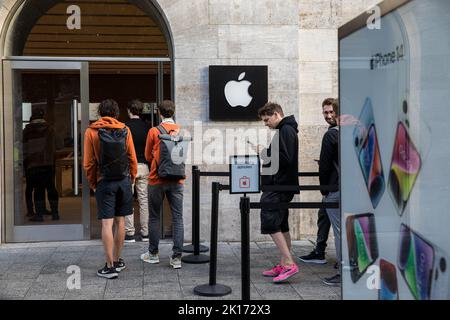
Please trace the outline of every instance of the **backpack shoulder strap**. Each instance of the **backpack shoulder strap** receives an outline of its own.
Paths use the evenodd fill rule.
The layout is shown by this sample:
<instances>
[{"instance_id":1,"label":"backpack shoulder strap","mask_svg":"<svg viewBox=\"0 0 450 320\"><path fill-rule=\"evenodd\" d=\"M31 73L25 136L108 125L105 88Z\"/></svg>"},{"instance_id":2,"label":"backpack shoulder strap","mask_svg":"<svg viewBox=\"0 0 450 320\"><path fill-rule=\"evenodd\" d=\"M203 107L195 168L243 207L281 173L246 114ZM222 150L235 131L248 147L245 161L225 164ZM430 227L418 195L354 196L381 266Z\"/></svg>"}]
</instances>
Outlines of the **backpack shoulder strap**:
<instances>
[{"instance_id":1,"label":"backpack shoulder strap","mask_svg":"<svg viewBox=\"0 0 450 320\"><path fill-rule=\"evenodd\" d=\"M161 125L160 125L158 126L157 127L157 128L160 132L162 134L167 134L171 135L172 132L176 132L176 130L172 130L168 131Z\"/></svg>"},{"instance_id":2,"label":"backpack shoulder strap","mask_svg":"<svg viewBox=\"0 0 450 320\"><path fill-rule=\"evenodd\" d=\"M158 125L157 128L161 134L168 134L167 130L161 125Z\"/></svg>"}]
</instances>

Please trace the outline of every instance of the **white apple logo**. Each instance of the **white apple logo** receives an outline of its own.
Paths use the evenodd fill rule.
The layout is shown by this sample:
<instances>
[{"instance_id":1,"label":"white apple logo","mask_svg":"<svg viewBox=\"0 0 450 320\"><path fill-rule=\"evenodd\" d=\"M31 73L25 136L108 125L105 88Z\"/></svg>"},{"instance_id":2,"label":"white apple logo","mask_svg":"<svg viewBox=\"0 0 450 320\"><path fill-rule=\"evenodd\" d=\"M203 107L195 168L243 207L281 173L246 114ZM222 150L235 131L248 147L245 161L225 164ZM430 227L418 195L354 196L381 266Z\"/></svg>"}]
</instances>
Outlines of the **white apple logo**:
<instances>
[{"instance_id":1,"label":"white apple logo","mask_svg":"<svg viewBox=\"0 0 450 320\"><path fill-rule=\"evenodd\" d=\"M248 92L248 88L252 85L248 80L242 81L244 78L246 73L244 72L239 75L238 81L229 81L226 85L224 91L226 99L230 106L234 108L235 107L240 106L244 107L248 107L253 99Z\"/></svg>"}]
</instances>

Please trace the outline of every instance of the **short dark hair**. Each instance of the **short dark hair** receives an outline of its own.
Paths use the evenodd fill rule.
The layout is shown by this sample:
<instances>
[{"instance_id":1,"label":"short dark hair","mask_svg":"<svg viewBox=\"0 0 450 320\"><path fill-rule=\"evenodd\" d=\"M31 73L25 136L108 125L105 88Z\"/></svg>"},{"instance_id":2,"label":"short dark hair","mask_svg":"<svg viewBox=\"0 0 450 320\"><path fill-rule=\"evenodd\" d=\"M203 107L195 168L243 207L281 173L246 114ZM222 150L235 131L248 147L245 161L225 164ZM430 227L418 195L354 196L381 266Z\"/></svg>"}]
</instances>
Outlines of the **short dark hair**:
<instances>
[{"instance_id":1,"label":"short dark hair","mask_svg":"<svg viewBox=\"0 0 450 320\"><path fill-rule=\"evenodd\" d=\"M102 101L99 106L98 108L98 112L101 117L111 117L116 119L118 118L120 113L118 104L115 100L111 99L107 99L103 101Z\"/></svg>"},{"instance_id":2,"label":"short dark hair","mask_svg":"<svg viewBox=\"0 0 450 320\"><path fill-rule=\"evenodd\" d=\"M332 98L328 98L324 100L322 104L322 109L327 105L332 105L333 109L333 111L337 114L339 114L339 103L338 99Z\"/></svg>"},{"instance_id":3,"label":"short dark hair","mask_svg":"<svg viewBox=\"0 0 450 320\"><path fill-rule=\"evenodd\" d=\"M172 118L175 112L176 107L175 106L174 102L173 102L170 100L164 100L158 105L158 109L161 115L165 118Z\"/></svg>"},{"instance_id":4,"label":"short dark hair","mask_svg":"<svg viewBox=\"0 0 450 320\"><path fill-rule=\"evenodd\" d=\"M142 114L144 106L142 102L139 100L136 99L131 101L128 104L128 109L130 112L132 114L137 116Z\"/></svg>"},{"instance_id":5,"label":"short dark hair","mask_svg":"<svg viewBox=\"0 0 450 320\"><path fill-rule=\"evenodd\" d=\"M280 105L276 103L271 102L267 102L265 105L258 110L258 115L260 119L263 116L272 116L275 112L279 113L282 117L284 117L284 113Z\"/></svg>"}]
</instances>

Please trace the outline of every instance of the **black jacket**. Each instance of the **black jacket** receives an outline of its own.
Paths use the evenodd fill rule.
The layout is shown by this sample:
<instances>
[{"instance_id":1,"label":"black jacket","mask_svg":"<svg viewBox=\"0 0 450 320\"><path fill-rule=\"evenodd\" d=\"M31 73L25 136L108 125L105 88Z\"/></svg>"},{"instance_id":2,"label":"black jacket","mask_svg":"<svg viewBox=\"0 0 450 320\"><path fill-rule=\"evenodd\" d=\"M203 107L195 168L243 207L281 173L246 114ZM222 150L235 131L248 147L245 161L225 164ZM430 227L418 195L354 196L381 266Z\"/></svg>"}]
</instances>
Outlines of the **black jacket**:
<instances>
[{"instance_id":1,"label":"black jacket","mask_svg":"<svg viewBox=\"0 0 450 320\"><path fill-rule=\"evenodd\" d=\"M55 161L55 133L53 127L48 124L44 119L35 119L24 128L23 135L23 164L25 169L36 167L49 166L53 166Z\"/></svg>"},{"instance_id":2,"label":"black jacket","mask_svg":"<svg viewBox=\"0 0 450 320\"><path fill-rule=\"evenodd\" d=\"M328 131L324 135L322 141L319 164L319 179L321 187L326 185L333 186L332 192L339 191L339 156L338 152L339 132L338 127L329 127ZM321 191L322 195L327 195L330 191Z\"/></svg>"},{"instance_id":3,"label":"black jacket","mask_svg":"<svg viewBox=\"0 0 450 320\"><path fill-rule=\"evenodd\" d=\"M136 155L138 163L147 163L145 156L145 149L148 132L151 126L144 121L140 119L131 119L124 123L130 130L133 138L133 142L135 147Z\"/></svg>"},{"instance_id":4,"label":"black jacket","mask_svg":"<svg viewBox=\"0 0 450 320\"><path fill-rule=\"evenodd\" d=\"M278 171L273 175L262 175L262 185L292 185L299 186L298 177L298 147L299 143L298 136L298 125L293 115L283 118L276 129L278 129L267 151L266 150L268 158L265 157L263 152L261 157L263 162L263 167L267 168L271 166L270 159L272 151L272 144L279 139L279 156L278 158L279 162Z\"/></svg>"}]
</instances>

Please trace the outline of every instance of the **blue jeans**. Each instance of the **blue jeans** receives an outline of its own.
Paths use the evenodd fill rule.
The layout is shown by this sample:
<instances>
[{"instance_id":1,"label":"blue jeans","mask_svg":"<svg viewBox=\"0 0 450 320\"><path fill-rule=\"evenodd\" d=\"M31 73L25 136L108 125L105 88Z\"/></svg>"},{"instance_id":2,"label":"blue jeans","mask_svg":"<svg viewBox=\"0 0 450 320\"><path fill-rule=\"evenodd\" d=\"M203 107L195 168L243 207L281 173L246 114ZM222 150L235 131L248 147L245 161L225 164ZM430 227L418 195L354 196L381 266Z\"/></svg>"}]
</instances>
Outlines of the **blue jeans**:
<instances>
[{"instance_id":1,"label":"blue jeans","mask_svg":"<svg viewBox=\"0 0 450 320\"><path fill-rule=\"evenodd\" d=\"M148 228L149 232L149 252L155 254L159 252L160 228L160 217L161 207L165 196L166 196L170 206L172 215L172 219L173 251L173 257L180 256L182 255L182 250L184 239L183 208L183 196L184 186L177 183L170 184L150 185L148 186L149 218L149 224Z\"/></svg>"}]
</instances>

